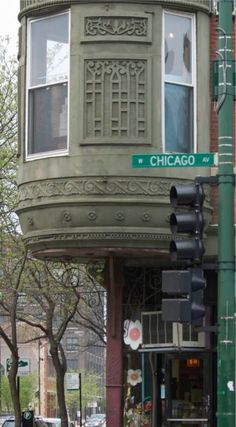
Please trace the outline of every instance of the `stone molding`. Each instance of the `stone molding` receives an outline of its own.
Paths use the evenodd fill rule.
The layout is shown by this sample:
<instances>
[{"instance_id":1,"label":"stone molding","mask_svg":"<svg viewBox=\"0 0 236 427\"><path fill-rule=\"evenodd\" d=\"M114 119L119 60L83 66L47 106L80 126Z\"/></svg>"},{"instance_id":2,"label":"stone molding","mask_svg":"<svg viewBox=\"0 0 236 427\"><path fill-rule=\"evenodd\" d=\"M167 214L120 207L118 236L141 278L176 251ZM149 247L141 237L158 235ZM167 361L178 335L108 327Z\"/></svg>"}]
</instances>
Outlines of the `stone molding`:
<instances>
[{"instance_id":1,"label":"stone molding","mask_svg":"<svg viewBox=\"0 0 236 427\"><path fill-rule=\"evenodd\" d=\"M69 7L74 4L84 4L88 3L88 0L20 0L20 10L19 19L28 14L46 9L48 13L49 8L54 8L59 6L64 7ZM209 14L209 6L206 0L129 0L128 3L133 4L142 4L161 5L164 7L175 7L180 8L184 10L202 10ZM93 5L106 3L107 5L117 3L117 0L111 0L107 1L103 0L93 0ZM127 3L127 0L119 0L119 3Z\"/></svg>"},{"instance_id":2,"label":"stone molding","mask_svg":"<svg viewBox=\"0 0 236 427\"><path fill-rule=\"evenodd\" d=\"M85 178L78 178L56 179L37 181L33 183L20 185L19 190L19 202L29 201L45 197L78 196L112 196L114 197L147 196L151 197L168 196L171 183L174 180L158 178L136 178L129 177L119 178L83 177Z\"/></svg>"},{"instance_id":3,"label":"stone molding","mask_svg":"<svg viewBox=\"0 0 236 427\"><path fill-rule=\"evenodd\" d=\"M28 245L36 244L42 242L42 243L63 241L72 241L77 242L78 240L92 242L99 241L97 242L110 240L115 241L122 241L120 242L128 241L132 242L133 247L133 242L138 240L143 242L152 241L170 241L170 234L161 234L150 232L151 233L133 232L96 232L85 232L77 233L73 232L63 233L55 233L48 231L48 234L43 234L39 236L27 236L23 237L24 242Z\"/></svg>"}]
</instances>

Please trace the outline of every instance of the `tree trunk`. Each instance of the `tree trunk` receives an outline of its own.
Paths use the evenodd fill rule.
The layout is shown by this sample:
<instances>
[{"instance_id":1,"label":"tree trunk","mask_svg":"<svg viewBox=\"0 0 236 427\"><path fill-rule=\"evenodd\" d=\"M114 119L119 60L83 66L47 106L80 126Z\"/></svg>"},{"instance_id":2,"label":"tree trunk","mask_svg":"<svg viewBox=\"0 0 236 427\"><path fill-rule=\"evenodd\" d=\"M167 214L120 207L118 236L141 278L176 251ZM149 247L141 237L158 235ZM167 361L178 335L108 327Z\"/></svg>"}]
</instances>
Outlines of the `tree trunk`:
<instances>
[{"instance_id":1,"label":"tree trunk","mask_svg":"<svg viewBox=\"0 0 236 427\"><path fill-rule=\"evenodd\" d=\"M10 389L11 396L14 408L15 418L15 427L21 427L21 411L19 394L20 390L18 388L17 374L18 364L18 357L15 357L12 354L12 358L14 357L14 359L12 359L12 362L9 372L8 377Z\"/></svg>"},{"instance_id":2,"label":"tree trunk","mask_svg":"<svg viewBox=\"0 0 236 427\"><path fill-rule=\"evenodd\" d=\"M51 348L50 352L52 357L53 363L56 373L56 381L57 395L58 405L60 413L61 423L61 427L68 427L68 417L65 399L65 396L64 381L66 369L63 364L60 360L59 356L59 352L58 348L53 350Z\"/></svg>"}]
</instances>

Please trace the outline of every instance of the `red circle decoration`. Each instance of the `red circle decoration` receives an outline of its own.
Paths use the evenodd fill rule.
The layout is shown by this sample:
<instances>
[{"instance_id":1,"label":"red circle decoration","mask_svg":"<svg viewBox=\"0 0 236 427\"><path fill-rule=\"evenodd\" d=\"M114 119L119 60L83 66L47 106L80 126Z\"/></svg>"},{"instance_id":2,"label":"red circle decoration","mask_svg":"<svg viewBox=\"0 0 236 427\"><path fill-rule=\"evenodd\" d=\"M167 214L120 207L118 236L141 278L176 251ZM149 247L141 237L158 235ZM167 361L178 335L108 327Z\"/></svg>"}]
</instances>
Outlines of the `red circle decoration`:
<instances>
[{"instance_id":1,"label":"red circle decoration","mask_svg":"<svg viewBox=\"0 0 236 427\"><path fill-rule=\"evenodd\" d=\"M139 328L135 327L133 328L129 331L129 333L130 339L134 341L138 340L140 337L140 332Z\"/></svg>"}]
</instances>

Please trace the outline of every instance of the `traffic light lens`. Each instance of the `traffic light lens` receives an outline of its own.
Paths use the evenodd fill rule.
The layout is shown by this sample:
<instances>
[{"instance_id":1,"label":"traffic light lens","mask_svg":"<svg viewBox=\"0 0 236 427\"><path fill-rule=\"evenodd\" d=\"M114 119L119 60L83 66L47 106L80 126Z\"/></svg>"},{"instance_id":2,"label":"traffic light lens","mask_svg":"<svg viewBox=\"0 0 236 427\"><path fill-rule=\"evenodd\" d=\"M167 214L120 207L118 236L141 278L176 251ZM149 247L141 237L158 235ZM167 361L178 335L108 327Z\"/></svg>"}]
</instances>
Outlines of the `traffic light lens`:
<instances>
[{"instance_id":1,"label":"traffic light lens","mask_svg":"<svg viewBox=\"0 0 236 427\"><path fill-rule=\"evenodd\" d=\"M181 213L172 213L170 216L170 228L173 234L174 233L180 232L196 234L196 227L198 232L202 231L204 227L204 221L203 216L201 213L197 212L185 212Z\"/></svg>"},{"instance_id":2,"label":"traffic light lens","mask_svg":"<svg viewBox=\"0 0 236 427\"><path fill-rule=\"evenodd\" d=\"M170 190L170 201L173 207L180 206L189 205L193 206L197 204L197 205L202 206L205 196L204 191L202 186L190 185L187 186L183 185L175 185L177 186L172 186Z\"/></svg>"},{"instance_id":3,"label":"traffic light lens","mask_svg":"<svg viewBox=\"0 0 236 427\"><path fill-rule=\"evenodd\" d=\"M201 261L205 250L202 240L193 238L191 239L185 239L171 240L169 250L171 258L172 261L183 260L187 260L191 259L198 263Z\"/></svg>"}]
</instances>

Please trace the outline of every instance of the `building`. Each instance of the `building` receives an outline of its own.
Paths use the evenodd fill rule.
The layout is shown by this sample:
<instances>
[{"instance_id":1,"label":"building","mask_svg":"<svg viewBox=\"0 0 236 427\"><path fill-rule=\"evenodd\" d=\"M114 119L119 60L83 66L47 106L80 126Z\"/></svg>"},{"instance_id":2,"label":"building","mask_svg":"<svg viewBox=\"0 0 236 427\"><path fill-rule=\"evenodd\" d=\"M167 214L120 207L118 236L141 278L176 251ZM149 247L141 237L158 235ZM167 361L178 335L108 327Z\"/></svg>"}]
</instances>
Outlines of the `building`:
<instances>
[{"instance_id":1,"label":"building","mask_svg":"<svg viewBox=\"0 0 236 427\"><path fill-rule=\"evenodd\" d=\"M56 378L55 371L49 349L48 341L46 339L30 342L32 335L32 330L19 323L17 327L18 333L18 345L20 362L18 370L19 382L21 387L22 378L32 374L34 381L34 391L28 404L32 406L36 415L41 415L47 417L54 417L58 416L58 410L56 390ZM105 385L104 372L105 359L104 348L95 340L89 340L89 333L81 330L78 325L68 329L64 336L62 344L66 355L68 372L79 373L84 372L96 374L99 382L99 395L94 399L90 398L94 405L95 411L99 411L99 407L104 401L104 383ZM2 377L7 376L11 357L10 350L2 338L0 341L0 365L1 369L0 376L0 411L5 413L6 407L6 403L3 398ZM74 408L68 406L68 411L71 419L76 420L79 407L79 391L77 390L78 399ZM6 321L3 329L8 330L9 325ZM86 410L84 406L83 413L84 415ZM64 387L68 388L66 382ZM87 409L88 414L91 410Z\"/></svg>"},{"instance_id":2,"label":"building","mask_svg":"<svg viewBox=\"0 0 236 427\"><path fill-rule=\"evenodd\" d=\"M80 375L87 373L94 374L98 377L99 395L97 396L91 395L90 401L93 402L95 412L99 411L99 407L105 398L105 381L104 377L105 367L105 353L104 348L97 339L92 341L89 339L91 334L89 331L84 331L76 326L68 327L63 338L62 343L64 349L67 362L67 372ZM56 378L55 371L49 351L48 343L45 340L40 343L39 352L40 350L39 373L40 382L39 397L39 407L36 407L38 413L48 417L55 417L59 416L56 391ZM80 410L79 401L80 393L78 388L71 391L78 397L74 405L68 406L68 412L71 420L77 420L78 411ZM85 406L82 409L83 417L87 411L88 414L92 411ZM67 392L67 377L65 380L65 388ZM82 395L83 393L83 377L81 380L82 384Z\"/></svg>"},{"instance_id":3,"label":"building","mask_svg":"<svg viewBox=\"0 0 236 427\"><path fill-rule=\"evenodd\" d=\"M174 167L171 157L169 167L137 168L131 161L134 154L154 154L151 167L160 162L154 153L205 153L217 151L217 115L214 109L216 93L210 89L212 61L216 59L218 18L217 13L218 1L196 0L107 0L21 0L20 21L19 84L19 153L20 159L18 212L26 244L36 257L43 259L56 258L91 262L103 258L106 264L107 309L107 426L114 427L131 425L150 426L152 418L154 425L180 426L184 421L190 425L214 426L216 413L216 335L209 331L198 331L189 324L164 323L161 314L161 271L170 269L169 250L170 233L168 219L170 214L169 191L171 185L191 182L198 175L207 177L217 173L216 168L190 167L186 168ZM212 213L217 192L206 186L207 197L204 203L204 213L208 226L205 230L206 262L205 274L207 285L204 295L206 308L205 326L215 325L217 306L217 270L211 267L217 257L217 218ZM142 339L138 348L129 338L131 327L137 340L142 325ZM232 13L236 3L231 1Z\"/></svg>"}]
</instances>

